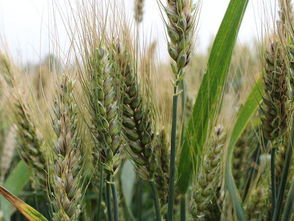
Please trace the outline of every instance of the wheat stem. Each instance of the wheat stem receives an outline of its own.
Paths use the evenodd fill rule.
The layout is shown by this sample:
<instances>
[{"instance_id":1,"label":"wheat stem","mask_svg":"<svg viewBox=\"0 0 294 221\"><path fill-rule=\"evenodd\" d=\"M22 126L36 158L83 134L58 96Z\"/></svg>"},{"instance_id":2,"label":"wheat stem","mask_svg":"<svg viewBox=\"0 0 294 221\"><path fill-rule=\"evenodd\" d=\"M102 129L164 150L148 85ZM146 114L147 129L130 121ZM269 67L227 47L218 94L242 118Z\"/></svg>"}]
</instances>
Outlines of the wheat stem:
<instances>
[{"instance_id":1,"label":"wheat stem","mask_svg":"<svg viewBox=\"0 0 294 221\"><path fill-rule=\"evenodd\" d=\"M101 213L101 207L103 192L104 187L103 189L103 187L105 179L104 178L104 170L102 166L100 168L100 174L99 179L100 177L99 184L99 190L98 190L99 192L97 205L98 205L97 211L97 215L98 219L100 219Z\"/></svg>"},{"instance_id":2,"label":"wheat stem","mask_svg":"<svg viewBox=\"0 0 294 221\"><path fill-rule=\"evenodd\" d=\"M108 182L106 182L106 199L107 209L108 221L113 221L112 217L112 213L111 198L111 184ZM109 173L107 176L107 180L110 180L111 175Z\"/></svg>"},{"instance_id":3,"label":"wheat stem","mask_svg":"<svg viewBox=\"0 0 294 221\"><path fill-rule=\"evenodd\" d=\"M272 200L272 209L274 210L276 203L276 176L275 172L276 168L275 169L276 148L273 148L271 151L271 184Z\"/></svg>"},{"instance_id":4,"label":"wheat stem","mask_svg":"<svg viewBox=\"0 0 294 221\"><path fill-rule=\"evenodd\" d=\"M156 217L156 221L161 221L161 217L160 206L158 192L156 186L156 184L155 183L151 181L150 183L153 195L154 204Z\"/></svg>"},{"instance_id":5,"label":"wheat stem","mask_svg":"<svg viewBox=\"0 0 294 221\"><path fill-rule=\"evenodd\" d=\"M174 183L175 177L175 171L176 163L175 165L176 157L176 145L177 125L177 115L178 99L178 95L177 91L178 89L177 82L174 88L174 92L172 108L172 121L171 140L170 160L170 166L169 183L168 202L168 221L172 221L173 219L174 196L175 190L175 181Z\"/></svg>"},{"instance_id":6,"label":"wheat stem","mask_svg":"<svg viewBox=\"0 0 294 221\"><path fill-rule=\"evenodd\" d=\"M114 221L118 221L119 219L119 212L118 201L116 187L114 181L112 181L111 186L112 193L113 199L113 207L114 217Z\"/></svg>"},{"instance_id":7,"label":"wheat stem","mask_svg":"<svg viewBox=\"0 0 294 221\"><path fill-rule=\"evenodd\" d=\"M287 182L288 178L289 171L292 155L293 151L294 137L294 120L292 120L292 124L291 135L288 146L287 147L286 157L283 169L282 176L278 191L277 200L273 215L272 220L273 221L274 221L278 220L282 207L283 204L282 203L284 196Z\"/></svg>"},{"instance_id":8,"label":"wheat stem","mask_svg":"<svg viewBox=\"0 0 294 221\"><path fill-rule=\"evenodd\" d=\"M186 195L184 194L182 195L181 195L180 210L181 208L180 215L180 221L186 221Z\"/></svg>"}]
</instances>

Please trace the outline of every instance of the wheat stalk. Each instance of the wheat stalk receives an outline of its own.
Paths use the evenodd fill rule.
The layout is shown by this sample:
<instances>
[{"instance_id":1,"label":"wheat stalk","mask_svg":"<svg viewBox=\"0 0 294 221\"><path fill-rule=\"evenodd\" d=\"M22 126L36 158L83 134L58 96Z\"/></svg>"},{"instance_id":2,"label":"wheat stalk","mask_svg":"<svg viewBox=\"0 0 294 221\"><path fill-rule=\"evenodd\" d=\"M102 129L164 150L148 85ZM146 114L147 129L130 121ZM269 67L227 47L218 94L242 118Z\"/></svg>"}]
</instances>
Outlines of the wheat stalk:
<instances>
[{"instance_id":1,"label":"wheat stalk","mask_svg":"<svg viewBox=\"0 0 294 221\"><path fill-rule=\"evenodd\" d=\"M168 49L170 56L173 60L175 62L171 64L172 70L175 76L174 90L173 101L172 120L171 141L170 166L170 173L168 201L168 220L173 221L174 190L176 152L177 118L178 96L179 94L178 89L179 85L182 81L184 76L184 69L188 64L190 60L193 37L195 25L195 17L193 13L194 9L191 0L168 0L165 9L168 19L166 27L169 38Z\"/></svg>"},{"instance_id":2,"label":"wheat stalk","mask_svg":"<svg viewBox=\"0 0 294 221\"><path fill-rule=\"evenodd\" d=\"M50 165L50 185L53 197L53 207L54 211L53 220L72 221L78 220L81 210L82 196L84 192L81 173L82 161L81 141L78 132L77 125L78 127L76 105L73 99L73 91L74 83L65 76L63 76L62 82L59 93L55 101L54 111L53 126L56 136L55 144L53 149L54 153L53 159L54 163Z\"/></svg>"}]
</instances>

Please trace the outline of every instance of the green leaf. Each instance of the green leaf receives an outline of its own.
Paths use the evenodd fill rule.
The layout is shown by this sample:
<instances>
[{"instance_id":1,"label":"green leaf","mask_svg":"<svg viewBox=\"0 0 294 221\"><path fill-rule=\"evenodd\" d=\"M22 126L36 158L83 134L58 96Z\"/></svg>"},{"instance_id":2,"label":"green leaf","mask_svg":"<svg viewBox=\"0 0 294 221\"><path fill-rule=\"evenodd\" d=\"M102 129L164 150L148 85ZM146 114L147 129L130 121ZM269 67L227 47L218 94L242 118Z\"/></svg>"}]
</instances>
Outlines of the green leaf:
<instances>
[{"instance_id":1,"label":"green leaf","mask_svg":"<svg viewBox=\"0 0 294 221\"><path fill-rule=\"evenodd\" d=\"M16 195L19 195L28 182L29 182L30 172L27 166L24 162L25 161L20 161L15 168L11 173L4 183L4 187L10 191L12 193ZM15 210L15 208L5 200L2 197L0 200L1 209L5 217L5 221L9 221L11 216Z\"/></svg>"},{"instance_id":2,"label":"green leaf","mask_svg":"<svg viewBox=\"0 0 294 221\"><path fill-rule=\"evenodd\" d=\"M130 207L131 209L131 204L132 200L134 187L136 179L136 175L135 173L133 164L129 161L126 161L123 166L121 176L122 188L126 203L129 209Z\"/></svg>"},{"instance_id":3,"label":"green leaf","mask_svg":"<svg viewBox=\"0 0 294 221\"><path fill-rule=\"evenodd\" d=\"M234 206L238 219L239 220L247 220L243 209L238 191L232 174L232 160L233 156L234 148L238 140L242 134L251 118L256 112L262 100L261 87L262 89L262 81L258 80L256 84L252 90L244 105L241 107L237 116L236 122L232 131L229 142L228 147L228 151L226 152L227 156L226 155L225 174L225 184L227 191L228 189L229 194Z\"/></svg>"},{"instance_id":4,"label":"green leaf","mask_svg":"<svg viewBox=\"0 0 294 221\"><path fill-rule=\"evenodd\" d=\"M134 166L130 161L126 161L123 166L122 169L121 176L122 188L122 192L124 196L125 204L127 212L129 217L128 218L132 220L135 220L133 215L131 207L133 196L135 183L136 181L136 175Z\"/></svg>"},{"instance_id":5,"label":"green leaf","mask_svg":"<svg viewBox=\"0 0 294 221\"><path fill-rule=\"evenodd\" d=\"M17 197L11 193L6 189L4 187L0 186L0 195L4 196L7 201L9 202L16 208L25 216L27 220L32 221L48 221L45 217L36 210L27 204Z\"/></svg>"},{"instance_id":6,"label":"green leaf","mask_svg":"<svg viewBox=\"0 0 294 221\"><path fill-rule=\"evenodd\" d=\"M214 125L216 118L220 110L225 86L231 60L232 54L243 17L245 11L249 0L231 0L221 25L214 42L207 66L207 71L201 84L193 111L193 113L188 125L185 135L183 147L180 157L178 172L178 188L181 193L185 193L187 190L193 174L191 171L192 167L194 173L196 173L201 159L201 154L211 130Z\"/></svg>"}]
</instances>

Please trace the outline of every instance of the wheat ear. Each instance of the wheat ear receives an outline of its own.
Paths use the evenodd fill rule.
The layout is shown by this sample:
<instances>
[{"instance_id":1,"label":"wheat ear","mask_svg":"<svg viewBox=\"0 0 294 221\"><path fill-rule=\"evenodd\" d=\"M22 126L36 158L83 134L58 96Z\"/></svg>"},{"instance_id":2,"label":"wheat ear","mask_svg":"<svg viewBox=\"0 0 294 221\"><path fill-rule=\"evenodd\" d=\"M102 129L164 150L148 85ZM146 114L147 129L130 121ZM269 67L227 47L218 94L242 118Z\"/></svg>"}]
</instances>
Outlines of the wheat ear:
<instances>
[{"instance_id":1,"label":"wheat ear","mask_svg":"<svg viewBox=\"0 0 294 221\"><path fill-rule=\"evenodd\" d=\"M18 130L18 150L21 157L27 164L31 168L33 175L34 179L32 180L34 188L41 189L46 189L47 185L47 168L46 159L42 150L43 145L44 143L41 138L37 131L36 127L33 122L27 106L19 99L17 99L15 107L15 115L16 123Z\"/></svg>"},{"instance_id":2,"label":"wheat ear","mask_svg":"<svg viewBox=\"0 0 294 221\"><path fill-rule=\"evenodd\" d=\"M84 192L83 188L81 170L82 165L81 146L81 142L77 128L77 114L76 105L73 98L73 82L69 80L67 76L63 76L62 82L59 93L55 101L53 122L53 126L56 136L56 141L53 150L54 154L53 158L54 163L50 168L50 184L53 197L53 207L54 211L53 220L60 221L78 221L81 209L82 196Z\"/></svg>"},{"instance_id":3,"label":"wheat ear","mask_svg":"<svg viewBox=\"0 0 294 221\"><path fill-rule=\"evenodd\" d=\"M221 165L221 157L224 143L225 139L225 135L221 127L217 127L211 147L205 155L201 171L196 184L193 189L193 195L190 208L191 213L195 220L218 220L221 215L220 206L218 201L220 193L219 192L221 187L220 182L218 175L221 171L220 169Z\"/></svg>"}]
</instances>

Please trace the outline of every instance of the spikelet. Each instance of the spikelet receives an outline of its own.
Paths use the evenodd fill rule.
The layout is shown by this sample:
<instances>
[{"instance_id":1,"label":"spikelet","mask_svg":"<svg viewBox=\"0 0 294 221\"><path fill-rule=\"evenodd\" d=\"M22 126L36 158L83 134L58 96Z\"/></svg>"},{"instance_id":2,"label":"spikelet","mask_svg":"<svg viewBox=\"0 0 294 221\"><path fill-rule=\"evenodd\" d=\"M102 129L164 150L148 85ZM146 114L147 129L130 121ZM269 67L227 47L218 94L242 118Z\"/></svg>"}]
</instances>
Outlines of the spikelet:
<instances>
[{"instance_id":1,"label":"spikelet","mask_svg":"<svg viewBox=\"0 0 294 221\"><path fill-rule=\"evenodd\" d=\"M160 197L162 206L166 204L167 202L168 189L169 175L169 166L168 149L168 145L165 131L162 129L156 136L155 140L156 140L155 150L156 158L156 162L158 166L157 169L155 176L155 180Z\"/></svg>"},{"instance_id":2,"label":"spikelet","mask_svg":"<svg viewBox=\"0 0 294 221\"><path fill-rule=\"evenodd\" d=\"M56 136L57 136L53 150L53 159L54 163L50 165L50 178L49 176L50 185L53 197L52 197L54 213L53 214L53 220L60 221L77 221L81 211L81 205L83 192L83 188L81 170L82 165L81 146L81 141L78 134L77 125L78 123L76 105L73 98L73 82L65 76L63 76L62 82L58 96L55 101L53 122L53 126Z\"/></svg>"},{"instance_id":3,"label":"spikelet","mask_svg":"<svg viewBox=\"0 0 294 221\"><path fill-rule=\"evenodd\" d=\"M46 161L42 149L43 143L42 139L37 131L36 127L33 122L27 106L18 98L15 105L15 116L18 134L18 150L21 157L27 164L31 168L32 172L33 182L33 187L36 189L46 189L47 185L47 172Z\"/></svg>"},{"instance_id":4,"label":"spikelet","mask_svg":"<svg viewBox=\"0 0 294 221\"><path fill-rule=\"evenodd\" d=\"M219 176L220 171L221 153L222 153L225 136L223 132L221 127L217 127L215 136L212 143L211 147L205 155L202 167L196 184L193 188L193 195L191 200L190 211L195 221L196 220L218 220L221 215L219 202L218 201L220 193L219 192L221 186Z\"/></svg>"},{"instance_id":5,"label":"spikelet","mask_svg":"<svg viewBox=\"0 0 294 221\"><path fill-rule=\"evenodd\" d=\"M1 155L1 161L0 170L1 168L0 175L0 184L3 183L5 176L10 167L14 154L16 146L16 134L17 136L16 126L14 125L12 125L6 137L5 141Z\"/></svg>"},{"instance_id":6,"label":"spikelet","mask_svg":"<svg viewBox=\"0 0 294 221\"><path fill-rule=\"evenodd\" d=\"M129 148L129 153L134 161L137 169L142 179L150 181L154 179L156 169L154 149L154 127L155 129L153 118L151 112L151 108L144 102L139 84L137 79L137 75L133 67L131 55L119 46L117 49L118 61L117 61L121 69L123 80L122 96L123 104L123 130L128 142Z\"/></svg>"},{"instance_id":7,"label":"spikelet","mask_svg":"<svg viewBox=\"0 0 294 221\"><path fill-rule=\"evenodd\" d=\"M263 115L261 119L262 121L264 137L270 141L275 142L284 135L287 128L288 114L288 107L287 103L288 99L287 72L287 68L285 62L285 55L282 46L276 42L271 44L270 50L266 53L265 62L265 72L264 76L265 94L261 110Z\"/></svg>"},{"instance_id":8,"label":"spikelet","mask_svg":"<svg viewBox=\"0 0 294 221\"><path fill-rule=\"evenodd\" d=\"M135 20L138 24L142 22L143 21L143 17L144 11L143 12L144 4L144 0L135 0L135 10L134 8L135 14Z\"/></svg>"},{"instance_id":9,"label":"spikelet","mask_svg":"<svg viewBox=\"0 0 294 221\"><path fill-rule=\"evenodd\" d=\"M234 148L233 167L233 175L236 182L236 184L240 191L240 188L241 190L244 183L244 178L246 179L245 175L244 177L246 170L246 166L248 166L249 165L245 163L248 162L248 154L249 148L247 143L246 142L246 138L241 137L236 145L235 150Z\"/></svg>"},{"instance_id":10,"label":"spikelet","mask_svg":"<svg viewBox=\"0 0 294 221\"><path fill-rule=\"evenodd\" d=\"M170 57L174 60L175 64L172 64L172 70L176 76L176 80L180 80L181 77L184 73L183 68L187 66L190 60L193 38L194 29L195 24L194 7L191 0L168 0L167 6L165 7L165 11L167 15L168 19L167 26L167 32L169 37L168 50Z\"/></svg>"},{"instance_id":11,"label":"spikelet","mask_svg":"<svg viewBox=\"0 0 294 221\"><path fill-rule=\"evenodd\" d=\"M247 204L246 209L246 214L248 214L248 220L257 221L265 221L267 220L269 204L270 204L268 200L269 198L268 188L263 186L261 186L253 189L250 197Z\"/></svg>"},{"instance_id":12,"label":"spikelet","mask_svg":"<svg viewBox=\"0 0 294 221\"><path fill-rule=\"evenodd\" d=\"M114 175L117 171L120 164L120 150L122 146L122 138L119 103L117 97L119 92L116 91L114 77L112 62L108 53L105 49L100 48L94 50L89 64L89 71L88 94L92 124L92 132L94 137L97 142L97 153L99 153L100 158L105 169L109 174Z\"/></svg>"}]
</instances>

